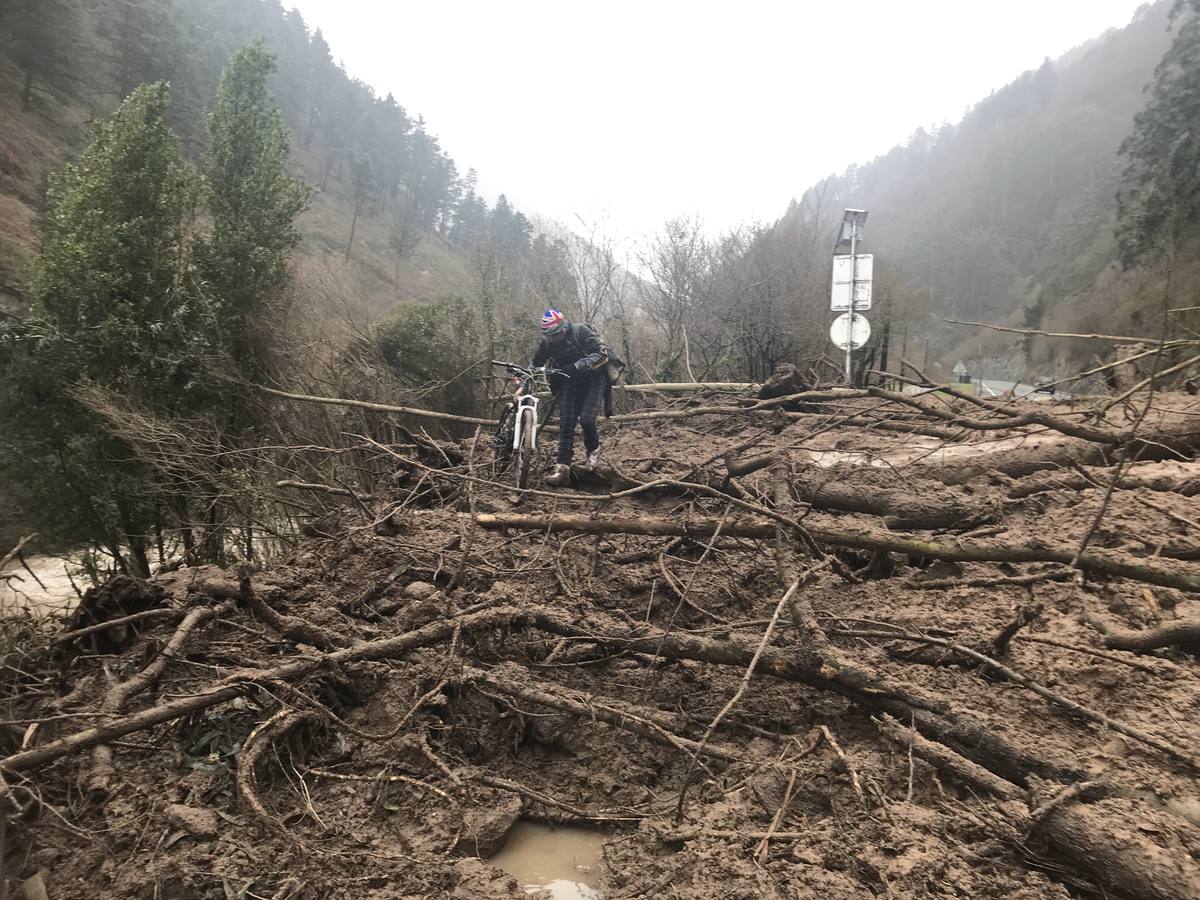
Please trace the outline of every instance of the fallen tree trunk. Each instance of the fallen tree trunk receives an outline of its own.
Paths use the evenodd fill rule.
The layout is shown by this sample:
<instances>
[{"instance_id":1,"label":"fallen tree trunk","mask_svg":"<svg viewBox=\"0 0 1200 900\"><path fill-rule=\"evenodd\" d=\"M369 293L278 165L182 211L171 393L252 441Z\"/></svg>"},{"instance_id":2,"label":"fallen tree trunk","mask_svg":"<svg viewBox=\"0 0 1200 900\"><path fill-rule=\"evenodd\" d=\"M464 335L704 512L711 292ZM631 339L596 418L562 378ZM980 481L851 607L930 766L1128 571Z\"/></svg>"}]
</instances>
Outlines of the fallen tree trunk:
<instances>
[{"instance_id":1,"label":"fallen tree trunk","mask_svg":"<svg viewBox=\"0 0 1200 900\"><path fill-rule=\"evenodd\" d=\"M1036 756L987 731L981 724L968 715L953 710L949 702L914 685L903 684L879 675L845 667L831 668L816 660L798 660L785 652L765 648L754 671L839 694L871 711L889 713L907 721L915 721L919 728L954 746L1006 777L1022 782L1031 774L1059 780L1069 780L1081 774L1073 766ZM601 647L673 659L688 659L745 669L753 658L754 648L731 640L719 641L678 633L665 633L655 629L640 633L619 632L613 625L602 627L573 624L567 617L543 612L538 614L537 627L560 636L587 640Z\"/></svg>"},{"instance_id":2,"label":"fallen tree trunk","mask_svg":"<svg viewBox=\"0 0 1200 900\"><path fill-rule=\"evenodd\" d=\"M1045 839L1050 846L1081 872L1097 879L1109 890L1140 900L1183 900L1200 896L1200 865L1188 854L1187 845L1174 834L1186 826L1177 819L1169 819L1140 802L1124 799L1106 799L1090 805L1061 794L1036 810L1034 796L973 763L944 745L930 740L886 715L876 721L884 734L928 763L966 784L1007 801L1018 801L998 807L1012 826L1012 838L1019 844L1030 830ZM1162 841L1152 841L1146 834L1158 835Z\"/></svg>"},{"instance_id":3,"label":"fallen tree trunk","mask_svg":"<svg viewBox=\"0 0 1200 900\"><path fill-rule=\"evenodd\" d=\"M594 695L561 686L529 681L529 671L519 667L511 670L511 675L506 676L506 667L490 670L465 667L461 677L467 682L486 685L492 689L516 699L607 723L659 743L692 753L703 753L730 762L739 760L741 755L718 745L704 745L678 734L678 723L665 721L661 713L637 707L607 698L602 700Z\"/></svg>"},{"instance_id":4,"label":"fallen tree trunk","mask_svg":"<svg viewBox=\"0 0 1200 900\"><path fill-rule=\"evenodd\" d=\"M882 517L889 527L905 530L943 529L948 528L965 529L994 521L999 510L994 504L970 498L960 493L943 488L934 495L926 496L910 490L873 484L854 484L855 473L849 473L849 480L836 480L828 470L814 470L808 473L799 473L790 479L799 499L816 509L867 514ZM724 479L705 470L692 474L687 482L668 482L647 492L671 495L687 495L691 489L687 485L699 483L704 487L738 498L745 496L732 479L750 474L772 464L776 458L770 454L736 462L726 461L728 476ZM571 467L573 481L579 486L604 486L616 491L626 491L646 486L602 464L593 470L579 464Z\"/></svg>"},{"instance_id":5,"label":"fallen tree trunk","mask_svg":"<svg viewBox=\"0 0 1200 900\"><path fill-rule=\"evenodd\" d=\"M851 480L835 479L828 474L811 473L795 475L791 482L799 499L815 508L869 514L882 517L890 528L908 530L947 529L965 529L994 522L999 511L994 504L972 499L953 491L921 492L871 484L856 484Z\"/></svg>"},{"instance_id":6,"label":"fallen tree trunk","mask_svg":"<svg viewBox=\"0 0 1200 900\"><path fill-rule=\"evenodd\" d=\"M357 661L399 657L411 650L448 641L457 630L467 633L488 628L532 626L559 636L586 640L606 648L652 654L665 658L686 659L745 668L753 655L753 648L731 641L716 641L683 634L666 634L655 629L640 633L622 632L613 622L591 627L574 623L567 617L545 611L501 607L454 618L444 619L392 638L363 642L331 653L310 655L269 669L241 671L194 695L173 700L0 759L0 772L29 771L72 753L235 699L255 689L260 682L295 680L327 666ZM1031 754L992 734L972 718L952 710L947 702L918 688L867 675L809 668L780 651L765 649L755 671L841 694L870 710L887 712L917 726L1009 778L1020 780L1031 774L1062 780L1077 776L1075 768Z\"/></svg>"},{"instance_id":7,"label":"fallen tree trunk","mask_svg":"<svg viewBox=\"0 0 1200 900\"><path fill-rule=\"evenodd\" d=\"M1109 629L1105 631L1102 643L1106 648L1123 650L1139 653L1145 653L1152 650L1172 646L1177 646L1192 651L1200 650L1200 622L1192 621L1183 621L1144 631L1128 631Z\"/></svg>"},{"instance_id":8,"label":"fallen tree trunk","mask_svg":"<svg viewBox=\"0 0 1200 900\"><path fill-rule=\"evenodd\" d=\"M1076 492L1104 485L1111 480L1111 474L1098 472L1088 477L1081 473L1068 471L1024 479L1009 487L1007 496L1012 499L1020 499L1039 493L1057 490ZM1176 493L1189 498L1200 494L1200 476L1176 475L1141 476L1133 472L1120 477L1117 488L1132 490Z\"/></svg>"},{"instance_id":9,"label":"fallen tree trunk","mask_svg":"<svg viewBox=\"0 0 1200 900\"><path fill-rule=\"evenodd\" d=\"M529 614L511 607L501 607L454 619L445 619L395 637L359 644L328 654L308 655L268 669L243 670L194 695L173 700L73 734L39 747L13 754L0 760L0 770L19 772L39 767L74 752L232 700L253 690L259 682L293 679L310 673L324 665L399 656L413 649L443 642L449 639L458 627L466 631L497 625L508 624L529 618Z\"/></svg>"},{"instance_id":10,"label":"fallen tree trunk","mask_svg":"<svg viewBox=\"0 0 1200 900\"><path fill-rule=\"evenodd\" d=\"M806 519L803 526L795 526L818 543L857 549L876 550L955 561L1008 562L1050 562L1072 565L1089 574L1130 578L1137 581L1200 594L1200 576L1161 567L1130 563L1094 553L1083 553L1076 562L1076 552L1038 546L966 545L901 537L893 534L832 528ZM729 519L722 526L718 520L658 519L648 517L604 518L580 514L544 516L496 513L476 515L475 520L482 527L558 532L574 531L598 534L616 533L689 537L695 539L710 537L718 527L728 536L764 539L775 536L775 523L761 520Z\"/></svg>"},{"instance_id":11,"label":"fallen tree trunk","mask_svg":"<svg viewBox=\"0 0 1200 900\"><path fill-rule=\"evenodd\" d=\"M942 489L936 495L868 482L859 466L846 471L833 472L829 470L808 468L792 472L788 478L798 499L818 509L863 513L883 517L888 527L915 530L952 528L969 528L995 521L998 511L995 505L972 499L958 492ZM743 477L777 462L776 454L764 454L742 460L726 458L725 463L729 478ZM867 471L866 478L876 473Z\"/></svg>"},{"instance_id":12,"label":"fallen tree trunk","mask_svg":"<svg viewBox=\"0 0 1200 900\"><path fill-rule=\"evenodd\" d=\"M982 453L960 461L920 463L920 471L928 478L954 485L986 480L993 474L1020 479L1049 470L1070 470L1077 467L1109 467L1130 458L1140 461L1185 460L1200 446L1200 430L1193 428L1149 430L1130 444L1120 447L1076 439L1058 440L1052 442L1031 440L1036 446Z\"/></svg>"}]
</instances>

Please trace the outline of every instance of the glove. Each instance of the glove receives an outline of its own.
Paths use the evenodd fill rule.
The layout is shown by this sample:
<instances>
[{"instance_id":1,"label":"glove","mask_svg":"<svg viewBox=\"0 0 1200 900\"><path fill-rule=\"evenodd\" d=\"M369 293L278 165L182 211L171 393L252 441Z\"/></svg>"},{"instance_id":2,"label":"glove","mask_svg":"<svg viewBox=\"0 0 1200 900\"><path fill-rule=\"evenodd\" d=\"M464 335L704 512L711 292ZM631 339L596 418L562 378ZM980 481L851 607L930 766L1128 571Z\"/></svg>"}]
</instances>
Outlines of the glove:
<instances>
[{"instance_id":1,"label":"glove","mask_svg":"<svg viewBox=\"0 0 1200 900\"><path fill-rule=\"evenodd\" d=\"M583 371L589 369L586 359L580 359L574 364L574 368L578 371Z\"/></svg>"}]
</instances>

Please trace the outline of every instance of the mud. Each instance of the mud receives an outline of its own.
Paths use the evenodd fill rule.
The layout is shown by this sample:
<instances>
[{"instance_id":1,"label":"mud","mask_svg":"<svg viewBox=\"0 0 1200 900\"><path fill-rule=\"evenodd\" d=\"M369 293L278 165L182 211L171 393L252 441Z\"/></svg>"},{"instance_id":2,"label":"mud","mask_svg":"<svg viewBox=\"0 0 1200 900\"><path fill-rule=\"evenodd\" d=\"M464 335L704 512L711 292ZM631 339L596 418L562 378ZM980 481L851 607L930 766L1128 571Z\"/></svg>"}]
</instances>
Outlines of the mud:
<instances>
[{"instance_id":1,"label":"mud","mask_svg":"<svg viewBox=\"0 0 1200 900\"><path fill-rule=\"evenodd\" d=\"M1013 827L1009 807L930 767L884 736L869 713L837 694L758 673L710 739L733 758L704 757L698 767L680 747L514 696L463 674L481 669L507 686L574 689L602 703L634 705L679 736L698 741L744 680L741 668L625 651L516 624L460 634L392 658L317 667L292 682L262 681L236 699L112 741L118 782L106 796L88 793L89 750L5 778L29 800L9 830L4 854L10 879L41 875L51 898L524 898L527 884L578 879L605 898L998 897L1032 900L1104 895L1086 866ZM437 496L381 485L373 523L347 507L283 565L249 575L254 592L280 614L352 641L373 641L492 608L551 609L586 628L650 626L754 649L783 592L774 542L721 536L711 542L661 537L489 531L472 525L467 511L722 518L729 511L721 497L654 493L607 499L603 484L580 484L555 496L515 494L481 448L474 461L445 473ZM1200 746L1200 672L1194 656L1173 647L1140 657L1103 649L1097 625L1129 630L1200 618L1200 595L1114 578L971 586L972 581L1038 574L1045 564L945 563L926 558L843 550L803 591L843 657L946 700L1013 744L1152 802L1169 819L1141 821L1165 849L1200 859L1200 833L1185 815L1200 804L1195 772L1182 762L954 659L914 662L896 642L839 636L838 632L891 626L985 647L1026 607L1039 612L1012 642L1006 664L1066 697L1185 749ZM628 480L721 474L723 451L757 438L749 452L786 452L834 480L860 479L930 497L947 488L924 474L939 451L936 440L866 430L708 416L605 429L604 460ZM933 540L1075 547L1105 509L1089 543L1094 551L1196 574L1200 564L1163 557L1161 548L1200 545L1195 499L1156 491L1152 509L1127 490L1051 491L1008 501L1003 480L982 478L966 489L999 505L1001 518L985 528L904 534ZM48 629L5 632L23 654L0 681L0 752L35 748L96 723L107 681L144 669L171 637L176 623L152 619L103 644L52 648ZM130 701L129 712L193 695L220 680L318 653L309 641L288 640L241 608L195 631L154 688ZM527 826L508 832L517 814L524 822L588 828L602 843L585 880L573 868L534 876L515 864ZM192 606L237 595L237 573L184 569L159 579L167 603ZM238 788L237 767L259 726L287 706L313 713L302 725L271 737L252 774L262 817ZM1034 431L1009 435L970 434L944 451L957 459L1055 438ZM878 517L800 509L806 520L882 530ZM774 474L765 469L739 481L748 503L770 504ZM768 646L798 658L805 645L785 615ZM506 833L511 846L485 860L473 849ZM1085 807L1099 821L1116 821L1118 805ZM1171 471L1200 472L1196 462L1174 462Z\"/></svg>"}]
</instances>

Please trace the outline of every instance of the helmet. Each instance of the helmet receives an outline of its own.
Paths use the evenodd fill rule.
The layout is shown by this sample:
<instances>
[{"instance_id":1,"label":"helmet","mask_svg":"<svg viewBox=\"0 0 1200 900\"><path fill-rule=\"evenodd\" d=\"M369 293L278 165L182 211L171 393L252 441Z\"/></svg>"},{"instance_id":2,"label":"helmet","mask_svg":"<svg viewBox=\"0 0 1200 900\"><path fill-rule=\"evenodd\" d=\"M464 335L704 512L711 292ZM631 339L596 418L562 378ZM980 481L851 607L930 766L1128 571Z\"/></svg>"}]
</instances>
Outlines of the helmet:
<instances>
[{"instance_id":1,"label":"helmet","mask_svg":"<svg viewBox=\"0 0 1200 900\"><path fill-rule=\"evenodd\" d=\"M540 327L543 336L549 338L564 334L571 329L571 323L565 315L555 308L546 310L541 320Z\"/></svg>"}]
</instances>

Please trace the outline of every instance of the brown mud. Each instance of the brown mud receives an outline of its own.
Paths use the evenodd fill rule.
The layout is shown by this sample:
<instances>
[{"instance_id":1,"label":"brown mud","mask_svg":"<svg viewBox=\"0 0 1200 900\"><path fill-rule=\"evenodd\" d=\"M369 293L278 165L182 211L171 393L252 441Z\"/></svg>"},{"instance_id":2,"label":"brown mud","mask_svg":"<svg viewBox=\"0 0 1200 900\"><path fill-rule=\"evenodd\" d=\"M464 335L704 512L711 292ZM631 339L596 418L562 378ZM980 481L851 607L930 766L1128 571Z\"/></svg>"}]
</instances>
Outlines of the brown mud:
<instances>
[{"instance_id":1,"label":"brown mud","mask_svg":"<svg viewBox=\"0 0 1200 900\"><path fill-rule=\"evenodd\" d=\"M561 492L514 492L481 440L472 460L466 440L440 464L395 462L399 475L372 500L373 520L348 503L326 518L285 564L263 572L184 569L147 584L122 582L88 593L70 628L147 612L147 616L72 640L15 619L6 625L0 696L0 773L9 787L2 874L14 896L25 879L40 877L50 898L469 898L526 896L521 882L488 862L516 820L596 828L604 835L596 887L604 898L746 898L1200 896L1200 791L1194 757L1200 747L1200 666L1187 643L1135 654L1106 646L1110 635L1200 621L1200 593L1043 562L952 562L925 555L808 545L801 529L850 530L956 546L1046 547L1091 553L1176 576L1200 576L1200 503L1181 492L1108 489L1116 468L1088 464L1063 482L1014 499L1014 478L986 470L989 451L1036 453L1067 438L1040 425L962 434L956 442L838 425L837 417L749 418L734 413L605 428L604 465ZM773 537L671 536L483 528L474 514L780 523L766 513L799 522ZM1026 776L965 742L949 752L990 770L994 791L924 759L902 736L923 715L970 722L1059 777ZM31 758L57 741L164 704L182 704L219 684L236 686L232 698L44 760ZM886 521L905 494L924 505L953 500L988 516L932 531L902 530ZM821 509L820 482L886 498L886 514ZM1128 461L1123 475L1195 477L1200 467L1182 450L1171 463ZM928 701L886 734L881 697L895 686ZM1162 422L1194 421L1200 410L1189 397L1159 397ZM729 481L725 456L771 454L774 464ZM964 459L979 465L981 476L949 487L936 477L938 468ZM417 634L398 652L363 652L366 643ZM837 685L854 668L876 680L861 690ZM780 611L752 678L745 666ZM681 652L662 633L696 640L703 652ZM801 571L800 605L779 602ZM1008 670L964 656L955 646L982 653ZM865 404L843 404L845 414L871 412ZM1104 425L1131 427L1116 410Z\"/></svg>"}]
</instances>

